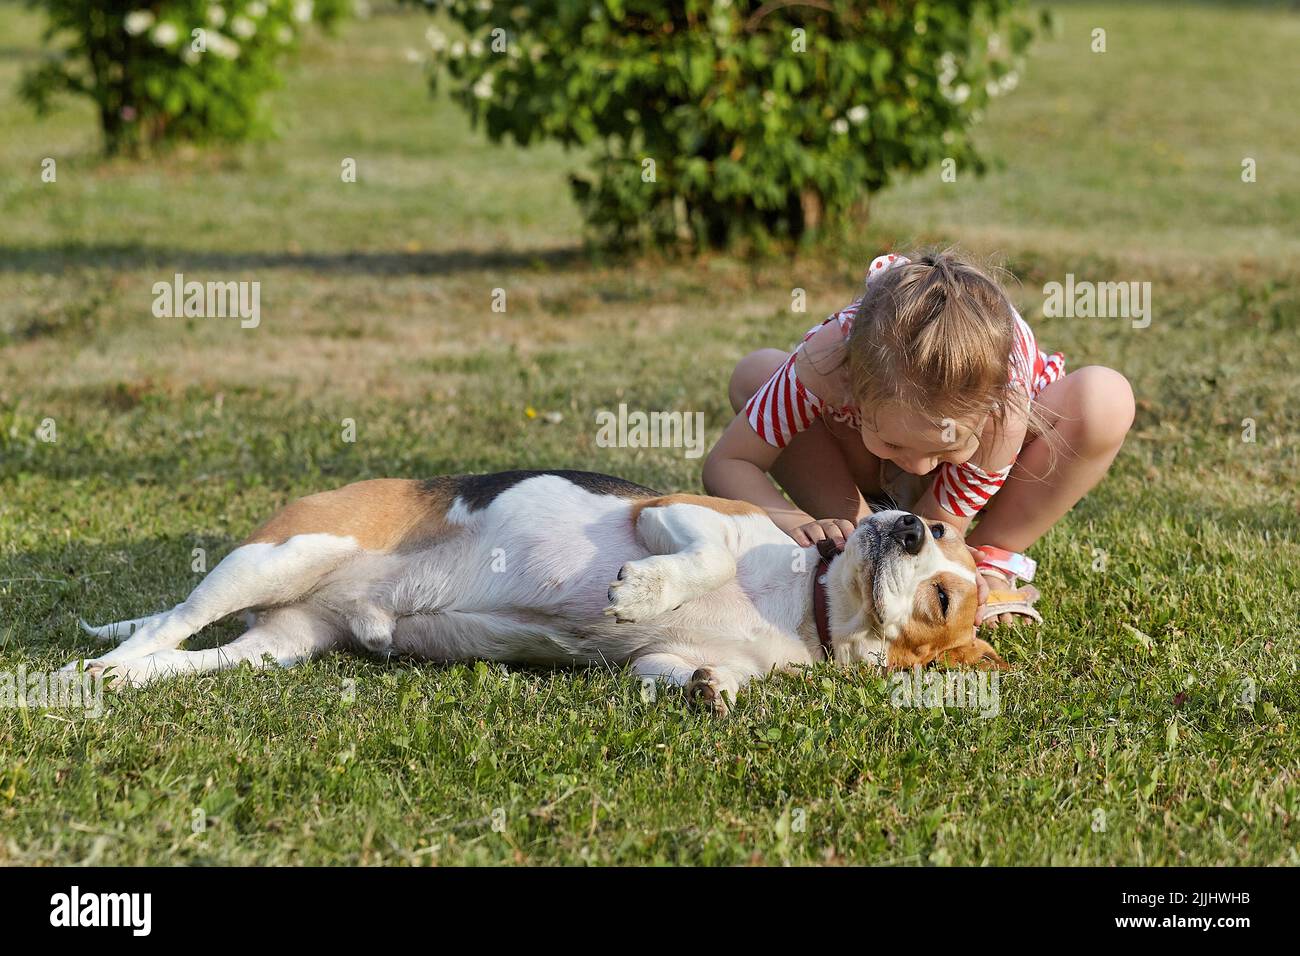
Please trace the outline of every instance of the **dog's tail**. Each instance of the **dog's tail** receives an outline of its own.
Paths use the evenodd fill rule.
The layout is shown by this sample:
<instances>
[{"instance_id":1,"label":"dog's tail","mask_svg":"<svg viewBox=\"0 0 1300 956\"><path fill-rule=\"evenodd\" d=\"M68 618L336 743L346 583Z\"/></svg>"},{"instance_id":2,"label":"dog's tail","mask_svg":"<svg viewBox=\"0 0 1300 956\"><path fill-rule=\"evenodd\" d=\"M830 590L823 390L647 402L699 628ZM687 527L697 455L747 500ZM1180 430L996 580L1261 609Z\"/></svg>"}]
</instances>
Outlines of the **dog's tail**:
<instances>
[{"instance_id":1,"label":"dog's tail","mask_svg":"<svg viewBox=\"0 0 1300 956\"><path fill-rule=\"evenodd\" d=\"M143 625L160 615L151 615L141 618L121 621L98 626L91 625L83 619L79 619L79 624L83 630L102 641L120 642L128 638Z\"/></svg>"}]
</instances>

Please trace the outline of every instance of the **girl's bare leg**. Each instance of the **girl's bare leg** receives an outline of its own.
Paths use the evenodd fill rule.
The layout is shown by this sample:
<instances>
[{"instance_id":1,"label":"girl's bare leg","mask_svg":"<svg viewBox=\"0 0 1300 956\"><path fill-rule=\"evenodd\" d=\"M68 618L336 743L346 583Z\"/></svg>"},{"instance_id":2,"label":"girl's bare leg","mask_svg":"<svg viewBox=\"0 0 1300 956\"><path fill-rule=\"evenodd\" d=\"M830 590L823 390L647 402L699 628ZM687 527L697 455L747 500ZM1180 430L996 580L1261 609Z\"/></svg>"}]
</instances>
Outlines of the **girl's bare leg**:
<instances>
[{"instance_id":1,"label":"girl's bare leg","mask_svg":"<svg viewBox=\"0 0 1300 956\"><path fill-rule=\"evenodd\" d=\"M1133 422L1134 401L1130 384L1119 372L1100 366L1087 366L1065 376L1043 390L1034 403L1059 438L1055 461L1047 442L1038 437L1026 443L1003 488L991 500L978 524L967 536L968 545L988 544L1014 551L1025 551L1061 518L1106 474Z\"/></svg>"},{"instance_id":2,"label":"girl's bare leg","mask_svg":"<svg viewBox=\"0 0 1300 956\"><path fill-rule=\"evenodd\" d=\"M814 519L843 518L855 522L871 513L862 492L870 494L879 490L879 460L867 452L856 432L841 424L820 419L790 441L769 472L795 504ZM749 399L789 357L789 353L774 349L765 349L750 354L739 363L732 376L729 392L733 410L739 413Z\"/></svg>"}]
</instances>

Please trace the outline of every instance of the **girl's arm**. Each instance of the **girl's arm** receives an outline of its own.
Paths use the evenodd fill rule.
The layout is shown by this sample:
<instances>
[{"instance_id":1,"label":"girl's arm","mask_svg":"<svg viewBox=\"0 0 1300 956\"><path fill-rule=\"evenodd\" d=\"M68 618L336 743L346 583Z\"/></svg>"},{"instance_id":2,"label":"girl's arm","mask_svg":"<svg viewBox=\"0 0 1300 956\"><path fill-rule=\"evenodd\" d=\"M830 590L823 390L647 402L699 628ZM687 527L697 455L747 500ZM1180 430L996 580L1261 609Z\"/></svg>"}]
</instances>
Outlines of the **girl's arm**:
<instances>
[{"instance_id":1,"label":"girl's arm","mask_svg":"<svg viewBox=\"0 0 1300 956\"><path fill-rule=\"evenodd\" d=\"M773 522L801 547L809 547L826 538L842 547L855 526L855 522L844 518L815 518L793 505L777 490L767 473L781 451L763 441L753 430L742 413L733 420L707 458L703 470L703 483L710 494L750 502L764 509ZM859 494L860 512L870 513Z\"/></svg>"},{"instance_id":2,"label":"girl's arm","mask_svg":"<svg viewBox=\"0 0 1300 956\"><path fill-rule=\"evenodd\" d=\"M751 398L750 405L734 418L706 459L702 478L708 492L718 496L748 501L765 509L772 521L804 548L827 537L841 546L856 524L852 519L811 516L787 501L767 475L786 444L819 415L823 403L818 396L839 396L843 388L842 373L821 374L809 357L809 350L833 364L836 351L843 349L843 335L837 323L828 321L812 334ZM855 487L859 516L870 512ZM791 403L797 403L797 414L791 411ZM750 422L751 412L759 425Z\"/></svg>"},{"instance_id":3,"label":"girl's arm","mask_svg":"<svg viewBox=\"0 0 1300 956\"><path fill-rule=\"evenodd\" d=\"M711 495L750 502L764 509L778 526L788 533L814 519L790 503L777 489L766 473L782 451L758 437L742 413L736 416L710 452L704 464L702 478L705 488Z\"/></svg>"}]
</instances>

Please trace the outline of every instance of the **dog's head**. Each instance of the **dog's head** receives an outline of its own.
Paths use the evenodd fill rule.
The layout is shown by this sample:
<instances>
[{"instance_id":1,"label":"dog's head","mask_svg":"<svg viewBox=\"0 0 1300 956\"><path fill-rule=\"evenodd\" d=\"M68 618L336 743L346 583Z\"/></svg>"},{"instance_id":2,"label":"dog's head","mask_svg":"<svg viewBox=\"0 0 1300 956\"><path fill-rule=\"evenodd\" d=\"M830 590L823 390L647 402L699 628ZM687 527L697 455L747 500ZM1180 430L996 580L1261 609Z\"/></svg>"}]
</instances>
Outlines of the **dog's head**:
<instances>
[{"instance_id":1,"label":"dog's head","mask_svg":"<svg viewBox=\"0 0 1300 956\"><path fill-rule=\"evenodd\" d=\"M944 523L926 523L915 515L901 511L883 511L864 519L846 542L843 555L832 564L828 585L828 611L838 659L845 660L865 659L894 668L932 663L968 664L1003 669L1006 665L990 645L976 636L975 619L978 603L975 563L959 531Z\"/></svg>"}]
</instances>

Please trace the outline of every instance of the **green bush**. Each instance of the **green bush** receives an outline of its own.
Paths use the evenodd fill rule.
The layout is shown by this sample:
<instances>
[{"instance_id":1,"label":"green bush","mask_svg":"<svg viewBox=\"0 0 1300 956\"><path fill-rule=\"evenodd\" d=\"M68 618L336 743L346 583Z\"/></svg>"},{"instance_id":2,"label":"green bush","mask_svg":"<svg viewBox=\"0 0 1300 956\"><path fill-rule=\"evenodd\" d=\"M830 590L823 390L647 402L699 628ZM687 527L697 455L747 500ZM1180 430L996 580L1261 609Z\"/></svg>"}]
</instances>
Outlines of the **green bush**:
<instances>
[{"instance_id":1,"label":"green bush","mask_svg":"<svg viewBox=\"0 0 1300 956\"><path fill-rule=\"evenodd\" d=\"M40 0L31 0L31 6L45 10L48 21L45 40L57 49L52 58L24 75L21 93L42 113L49 110L57 93L84 95L95 102L107 152L139 151L169 140L239 140L267 132L260 108L260 96L278 82L277 64L294 49L309 22L331 25L342 15L348 0Z\"/></svg>"},{"instance_id":2,"label":"green bush","mask_svg":"<svg viewBox=\"0 0 1300 956\"><path fill-rule=\"evenodd\" d=\"M434 85L449 81L453 95L495 141L508 136L522 144L548 139L584 149L591 166L571 181L589 225L613 243L693 241L718 247L744 236L798 237L849 212L898 173L914 172L949 158L964 172L984 168L968 135L990 98L1016 86L1023 52L1034 32L1016 0L864 3L859 0L815 0L805 3L716 0L525 0L500 5L478 0L444 0L443 6L459 29L453 39L434 26L427 35L435 56Z\"/></svg>"}]
</instances>

